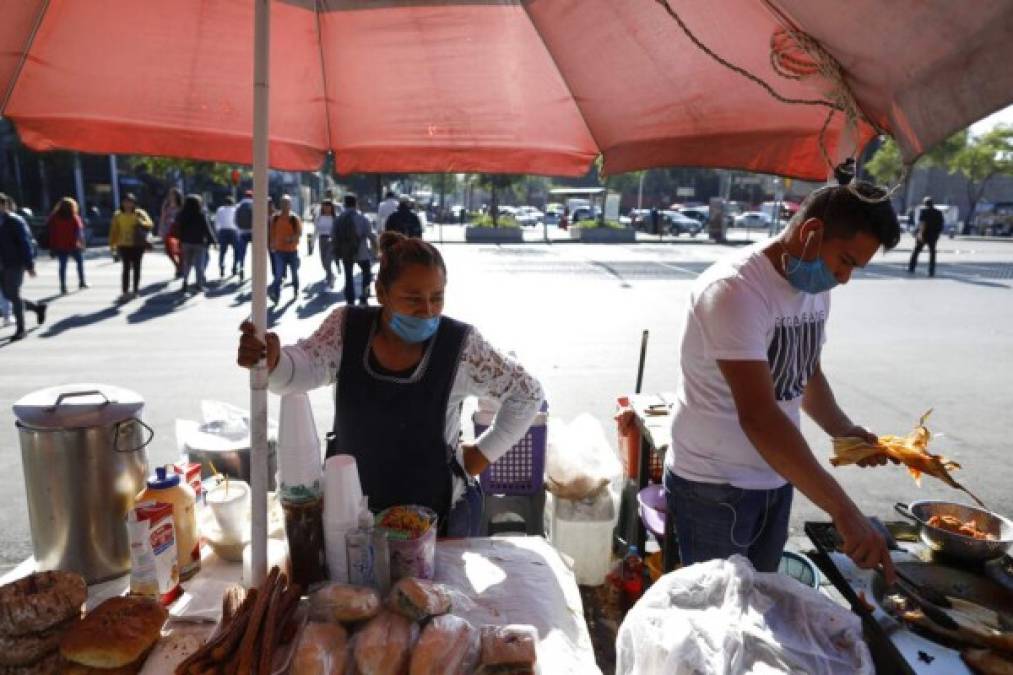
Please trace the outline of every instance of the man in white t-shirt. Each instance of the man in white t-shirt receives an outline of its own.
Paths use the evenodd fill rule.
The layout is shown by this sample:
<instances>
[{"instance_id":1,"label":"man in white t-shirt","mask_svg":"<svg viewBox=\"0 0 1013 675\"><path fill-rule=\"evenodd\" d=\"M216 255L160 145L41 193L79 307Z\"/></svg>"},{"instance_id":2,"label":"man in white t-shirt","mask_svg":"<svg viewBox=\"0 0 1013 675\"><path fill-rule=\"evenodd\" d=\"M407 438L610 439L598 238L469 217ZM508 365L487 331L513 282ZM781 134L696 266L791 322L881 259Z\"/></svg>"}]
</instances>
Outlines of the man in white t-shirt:
<instances>
[{"instance_id":1,"label":"man in white t-shirt","mask_svg":"<svg viewBox=\"0 0 1013 675\"><path fill-rule=\"evenodd\" d=\"M384 232L386 228L386 220L398 209L399 203L398 199L394 192L388 191L385 196L384 200L380 202L377 209L376 224L376 234L378 236Z\"/></svg>"},{"instance_id":2,"label":"man in white t-shirt","mask_svg":"<svg viewBox=\"0 0 1013 675\"><path fill-rule=\"evenodd\" d=\"M220 278L225 278L225 259L227 250L231 247L233 256L232 274L237 274L239 266L238 245L238 230L234 220L234 216L236 208L234 199L230 196L226 196L222 205L215 211L214 222L219 249L219 262Z\"/></svg>"},{"instance_id":3,"label":"man in white t-shirt","mask_svg":"<svg viewBox=\"0 0 1013 675\"><path fill-rule=\"evenodd\" d=\"M674 513L681 561L687 564L739 554L748 557L759 571L775 572L786 540L794 486L831 516L844 541L842 549L862 567L882 566L892 580L893 570L884 540L810 449L799 430L801 409L832 437L860 436L875 443L875 436L852 421L840 408L819 363L825 340L830 288L848 281L854 269L864 267L881 246L888 251L898 243L900 232L897 218L883 190L864 182L850 186L823 187L811 193L780 237L751 246L710 267L694 282L681 343L681 379L673 412L672 445L666 456L665 485L670 513Z\"/></svg>"}]
</instances>

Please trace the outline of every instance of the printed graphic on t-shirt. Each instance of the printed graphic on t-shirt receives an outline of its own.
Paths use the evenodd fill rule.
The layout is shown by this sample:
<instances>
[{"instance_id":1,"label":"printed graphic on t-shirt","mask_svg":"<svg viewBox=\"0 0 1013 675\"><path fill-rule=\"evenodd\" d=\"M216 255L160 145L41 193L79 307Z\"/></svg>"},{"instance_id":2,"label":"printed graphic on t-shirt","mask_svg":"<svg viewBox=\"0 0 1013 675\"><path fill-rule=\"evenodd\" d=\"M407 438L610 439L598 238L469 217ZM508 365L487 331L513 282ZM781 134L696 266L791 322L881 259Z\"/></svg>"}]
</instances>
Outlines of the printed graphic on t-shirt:
<instances>
[{"instance_id":1,"label":"printed graphic on t-shirt","mask_svg":"<svg viewBox=\"0 0 1013 675\"><path fill-rule=\"evenodd\" d=\"M777 318L771 342L767 352L777 400L782 401L792 400L801 396L806 383L814 372L818 363L823 339L826 316L824 311L813 313L805 313L795 316Z\"/></svg>"}]
</instances>

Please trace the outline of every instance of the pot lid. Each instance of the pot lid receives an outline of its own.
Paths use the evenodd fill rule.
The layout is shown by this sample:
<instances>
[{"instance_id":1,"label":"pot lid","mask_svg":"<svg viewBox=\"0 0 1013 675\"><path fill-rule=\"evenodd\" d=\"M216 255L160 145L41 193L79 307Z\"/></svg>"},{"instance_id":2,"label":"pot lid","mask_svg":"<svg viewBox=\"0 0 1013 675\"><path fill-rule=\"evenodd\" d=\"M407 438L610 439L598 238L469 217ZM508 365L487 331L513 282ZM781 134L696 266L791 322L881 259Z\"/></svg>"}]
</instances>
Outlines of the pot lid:
<instances>
[{"instance_id":1,"label":"pot lid","mask_svg":"<svg viewBox=\"0 0 1013 675\"><path fill-rule=\"evenodd\" d=\"M45 429L78 428L110 425L139 415L144 405L144 399L134 391L110 385L91 383L76 383L56 386L35 391L23 397L13 405L13 411L18 421L29 427Z\"/></svg>"}]
</instances>

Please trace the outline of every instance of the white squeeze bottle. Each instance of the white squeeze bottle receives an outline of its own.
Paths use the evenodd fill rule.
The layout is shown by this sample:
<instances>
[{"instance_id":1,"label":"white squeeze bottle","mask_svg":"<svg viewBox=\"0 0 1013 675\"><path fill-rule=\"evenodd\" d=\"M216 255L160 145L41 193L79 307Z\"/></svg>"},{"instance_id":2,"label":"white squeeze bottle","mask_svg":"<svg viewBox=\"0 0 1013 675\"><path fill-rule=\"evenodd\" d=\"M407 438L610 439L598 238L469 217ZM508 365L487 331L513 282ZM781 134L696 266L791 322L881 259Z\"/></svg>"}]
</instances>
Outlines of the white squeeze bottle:
<instances>
[{"instance_id":1,"label":"white squeeze bottle","mask_svg":"<svg viewBox=\"0 0 1013 675\"><path fill-rule=\"evenodd\" d=\"M170 464L169 471L164 467L157 467L155 476L148 479L146 489L137 496L135 502L157 502L171 505L178 559L179 579L184 581L197 573L201 565L199 540L196 519L196 496L194 490L187 484L181 481L181 475L174 473Z\"/></svg>"},{"instance_id":2,"label":"white squeeze bottle","mask_svg":"<svg viewBox=\"0 0 1013 675\"><path fill-rule=\"evenodd\" d=\"M348 579L350 584L361 586L376 587L376 581L374 570L373 530L374 522L373 516L368 507L368 497L363 497L357 519L357 527L347 532L345 536L347 556Z\"/></svg>"}]
</instances>

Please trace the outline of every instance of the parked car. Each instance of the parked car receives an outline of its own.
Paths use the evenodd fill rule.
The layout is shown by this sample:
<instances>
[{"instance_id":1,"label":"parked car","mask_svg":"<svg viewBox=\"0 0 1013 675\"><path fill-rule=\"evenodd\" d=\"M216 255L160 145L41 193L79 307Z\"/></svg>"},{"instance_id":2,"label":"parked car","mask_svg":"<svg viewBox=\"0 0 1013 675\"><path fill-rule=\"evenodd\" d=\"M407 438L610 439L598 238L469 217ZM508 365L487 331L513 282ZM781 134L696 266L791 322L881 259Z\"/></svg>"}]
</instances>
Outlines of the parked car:
<instances>
[{"instance_id":1,"label":"parked car","mask_svg":"<svg viewBox=\"0 0 1013 675\"><path fill-rule=\"evenodd\" d=\"M678 236L684 233L688 233L692 237L697 235L704 227L702 223L677 211L666 210L662 212L669 232L674 236Z\"/></svg>"},{"instance_id":2,"label":"parked car","mask_svg":"<svg viewBox=\"0 0 1013 675\"><path fill-rule=\"evenodd\" d=\"M525 226L536 226L543 222L545 215L542 211L532 206L520 206L516 212L516 219L519 224Z\"/></svg>"},{"instance_id":3,"label":"parked car","mask_svg":"<svg viewBox=\"0 0 1013 675\"><path fill-rule=\"evenodd\" d=\"M772 222L770 216L764 212L756 211L747 211L742 213L734 218L734 227L751 229L750 228L762 229L769 228Z\"/></svg>"},{"instance_id":4,"label":"parked car","mask_svg":"<svg viewBox=\"0 0 1013 675\"><path fill-rule=\"evenodd\" d=\"M699 206L695 207L686 207L679 210L681 214L694 220L702 224L707 224L709 217L709 207L705 206Z\"/></svg>"}]
</instances>

